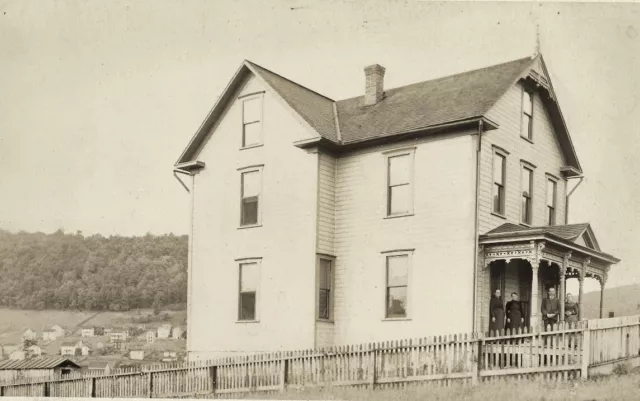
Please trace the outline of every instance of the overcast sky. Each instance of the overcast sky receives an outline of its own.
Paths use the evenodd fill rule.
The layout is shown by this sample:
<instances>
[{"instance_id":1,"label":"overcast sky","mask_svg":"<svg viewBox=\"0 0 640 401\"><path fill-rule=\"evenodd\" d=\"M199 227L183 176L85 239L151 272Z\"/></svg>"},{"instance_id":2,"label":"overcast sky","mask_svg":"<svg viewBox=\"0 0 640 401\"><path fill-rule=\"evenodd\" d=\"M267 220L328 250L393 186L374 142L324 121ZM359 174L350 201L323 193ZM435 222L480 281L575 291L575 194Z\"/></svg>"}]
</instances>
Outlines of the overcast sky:
<instances>
[{"instance_id":1,"label":"overcast sky","mask_svg":"<svg viewBox=\"0 0 640 401\"><path fill-rule=\"evenodd\" d=\"M602 248L624 260L612 271L610 286L640 281L639 231L640 217L640 147L637 134L640 123L640 6L631 4L445 3L286 1L223 2L219 1L0 1L0 229L52 232L58 229L104 234L187 233L188 195L173 177L171 167L243 59L248 59L335 99L360 95L364 88L363 66L377 62L386 67L385 86L390 88L532 55L535 45L535 25L540 24L542 50L586 177L572 197L570 222L591 222Z\"/></svg>"}]
</instances>

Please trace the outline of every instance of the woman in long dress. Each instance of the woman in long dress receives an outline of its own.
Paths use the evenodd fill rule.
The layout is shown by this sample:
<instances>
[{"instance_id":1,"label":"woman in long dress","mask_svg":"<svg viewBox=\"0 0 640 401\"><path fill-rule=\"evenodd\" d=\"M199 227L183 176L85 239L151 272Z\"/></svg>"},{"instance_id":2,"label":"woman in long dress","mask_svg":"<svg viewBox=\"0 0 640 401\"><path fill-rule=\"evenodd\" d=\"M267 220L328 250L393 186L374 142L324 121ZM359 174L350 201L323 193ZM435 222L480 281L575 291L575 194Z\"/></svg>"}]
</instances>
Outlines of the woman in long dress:
<instances>
[{"instance_id":1,"label":"woman in long dress","mask_svg":"<svg viewBox=\"0 0 640 401\"><path fill-rule=\"evenodd\" d=\"M511 295L511 300L506 304L506 308L507 328L513 330L520 328L522 328L524 324L523 311L522 305L518 298L518 294L514 292Z\"/></svg>"},{"instance_id":2,"label":"woman in long dress","mask_svg":"<svg viewBox=\"0 0 640 401\"><path fill-rule=\"evenodd\" d=\"M496 331L503 330L504 328L505 319L504 308L501 296L501 291L498 289L496 289L494 294L491 299L490 304L490 318L489 331Z\"/></svg>"},{"instance_id":3,"label":"woman in long dress","mask_svg":"<svg viewBox=\"0 0 640 401\"><path fill-rule=\"evenodd\" d=\"M565 311L565 321L568 323L574 323L578 321L578 315L579 307L577 303L573 301L572 294L566 294Z\"/></svg>"}]
</instances>

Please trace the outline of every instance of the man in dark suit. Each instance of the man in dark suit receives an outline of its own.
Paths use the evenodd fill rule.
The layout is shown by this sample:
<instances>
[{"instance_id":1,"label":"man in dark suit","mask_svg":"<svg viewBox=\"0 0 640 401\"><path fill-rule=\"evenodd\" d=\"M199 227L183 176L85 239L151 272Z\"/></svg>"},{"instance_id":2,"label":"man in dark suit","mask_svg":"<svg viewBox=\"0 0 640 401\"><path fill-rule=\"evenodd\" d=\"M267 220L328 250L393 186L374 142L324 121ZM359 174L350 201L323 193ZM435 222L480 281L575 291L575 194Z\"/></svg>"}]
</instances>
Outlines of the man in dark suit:
<instances>
[{"instance_id":1,"label":"man in dark suit","mask_svg":"<svg viewBox=\"0 0 640 401\"><path fill-rule=\"evenodd\" d=\"M554 327L552 326L558 322L558 318L560 311L560 305L559 300L556 298L555 289L554 287L548 289L548 298L543 299L541 307L542 316L545 330L549 326Z\"/></svg>"}]
</instances>

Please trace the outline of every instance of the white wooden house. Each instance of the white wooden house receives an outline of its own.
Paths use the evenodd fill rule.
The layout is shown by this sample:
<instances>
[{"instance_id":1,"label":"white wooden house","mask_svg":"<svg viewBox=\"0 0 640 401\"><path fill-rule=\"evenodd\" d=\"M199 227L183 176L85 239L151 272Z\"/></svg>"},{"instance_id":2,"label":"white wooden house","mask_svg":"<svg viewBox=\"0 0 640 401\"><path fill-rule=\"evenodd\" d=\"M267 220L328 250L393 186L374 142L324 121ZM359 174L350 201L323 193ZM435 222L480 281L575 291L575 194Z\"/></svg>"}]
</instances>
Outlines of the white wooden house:
<instances>
[{"instance_id":1,"label":"white wooden house","mask_svg":"<svg viewBox=\"0 0 640 401\"><path fill-rule=\"evenodd\" d=\"M63 342L60 347L60 355L63 356L75 356L76 352L77 344L73 342Z\"/></svg>"},{"instance_id":2,"label":"white wooden house","mask_svg":"<svg viewBox=\"0 0 640 401\"><path fill-rule=\"evenodd\" d=\"M48 330L43 331L42 336L42 340L45 342L50 342L55 341L58 337L58 332L50 329Z\"/></svg>"},{"instance_id":3,"label":"white wooden house","mask_svg":"<svg viewBox=\"0 0 640 401\"><path fill-rule=\"evenodd\" d=\"M170 337L171 333L171 325L169 324L162 324L157 330L157 338L160 339L166 339Z\"/></svg>"},{"instance_id":4,"label":"white wooden house","mask_svg":"<svg viewBox=\"0 0 640 401\"><path fill-rule=\"evenodd\" d=\"M180 339L182 336L184 332L184 330L183 328L179 326L176 326L172 328L171 335L173 339Z\"/></svg>"},{"instance_id":5,"label":"white wooden house","mask_svg":"<svg viewBox=\"0 0 640 401\"><path fill-rule=\"evenodd\" d=\"M95 335L95 328L93 327L85 327L81 329L81 336L86 338L89 337L94 337Z\"/></svg>"},{"instance_id":6,"label":"white wooden house","mask_svg":"<svg viewBox=\"0 0 640 401\"><path fill-rule=\"evenodd\" d=\"M145 351L141 349L133 349L135 350L131 350L129 354L129 358L133 360L144 360L145 355Z\"/></svg>"},{"instance_id":7,"label":"white wooden house","mask_svg":"<svg viewBox=\"0 0 640 401\"><path fill-rule=\"evenodd\" d=\"M155 341L156 336L156 332L152 330L148 330L145 335L145 339L147 343L154 343Z\"/></svg>"},{"instance_id":8,"label":"white wooden house","mask_svg":"<svg viewBox=\"0 0 640 401\"><path fill-rule=\"evenodd\" d=\"M36 340L37 336L37 335L36 331L30 328L28 328L23 334L23 339L26 340Z\"/></svg>"},{"instance_id":9,"label":"white wooden house","mask_svg":"<svg viewBox=\"0 0 640 401\"><path fill-rule=\"evenodd\" d=\"M603 289L610 266L620 260L602 251L589 224L569 224L567 209L570 189L584 176L542 55L538 55L397 88L384 88L385 69L377 64L366 67L363 95L336 101L251 62L244 61L173 167L190 194L191 220L187 349L191 358L210 358L236 351L302 349L412 337L488 330L490 294L496 289L520 293L529 326L540 325L540 302L547 288L557 286L562 308L566 279L579 279L581 303L585 277L599 280Z\"/></svg>"}]
</instances>

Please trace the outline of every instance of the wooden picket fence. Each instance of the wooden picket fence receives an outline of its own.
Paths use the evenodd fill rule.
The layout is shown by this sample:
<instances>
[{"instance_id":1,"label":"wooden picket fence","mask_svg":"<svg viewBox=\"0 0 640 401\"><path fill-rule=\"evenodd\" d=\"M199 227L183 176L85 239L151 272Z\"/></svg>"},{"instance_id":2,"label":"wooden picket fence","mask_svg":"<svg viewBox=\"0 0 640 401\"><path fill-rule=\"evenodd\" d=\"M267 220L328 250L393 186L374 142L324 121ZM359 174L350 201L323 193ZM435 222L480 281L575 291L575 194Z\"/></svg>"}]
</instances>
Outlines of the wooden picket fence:
<instances>
[{"instance_id":1,"label":"wooden picket fence","mask_svg":"<svg viewBox=\"0 0 640 401\"><path fill-rule=\"evenodd\" d=\"M453 383L472 384L504 378L540 378L552 380L567 380L588 377L588 367L606 363L616 363L640 355L640 315L626 318L603 319L550 327L545 330L533 330L527 329L494 333L453 335L335 347L329 349L256 354L179 364L157 366L135 371L70 376L53 380L32 379L0 384L0 396L103 397L188 398L227 398L255 392L281 392L286 390L326 386L352 386L372 389L385 388L400 388L412 385L426 385L448 386Z\"/></svg>"}]
</instances>

